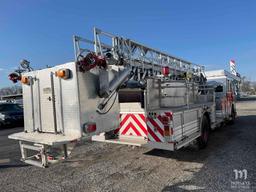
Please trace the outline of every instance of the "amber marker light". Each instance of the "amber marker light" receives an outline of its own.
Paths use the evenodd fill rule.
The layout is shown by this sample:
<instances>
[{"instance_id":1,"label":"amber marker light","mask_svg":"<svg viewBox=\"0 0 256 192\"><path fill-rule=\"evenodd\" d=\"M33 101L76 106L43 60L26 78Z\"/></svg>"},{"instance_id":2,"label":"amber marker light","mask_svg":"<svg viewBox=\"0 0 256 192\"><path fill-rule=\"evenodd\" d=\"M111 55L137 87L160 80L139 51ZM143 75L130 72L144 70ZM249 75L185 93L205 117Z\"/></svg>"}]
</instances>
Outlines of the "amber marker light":
<instances>
[{"instance_id":1,"label":"amber marker light","mask_svg":"<svg viewBox=\"0 0 256 192\"><path fill-rule=\"evenodd\" d=\"M22 76L21 79L21 83L26 84L28 85L29 83L29 78L26 76Z\"/></svg>"},{"instance_id":2,"label":"amber marker light","mask_svg":"<svg viewBox=\"0 0 256 192\"><path fill-rule=\"evenodd\" d=\"M59 70L55 72L55 76L56 76L63 79L69 79L70 77L70 73L71 73L69 69L59 69Z\"/></svg>"}]
</instances>

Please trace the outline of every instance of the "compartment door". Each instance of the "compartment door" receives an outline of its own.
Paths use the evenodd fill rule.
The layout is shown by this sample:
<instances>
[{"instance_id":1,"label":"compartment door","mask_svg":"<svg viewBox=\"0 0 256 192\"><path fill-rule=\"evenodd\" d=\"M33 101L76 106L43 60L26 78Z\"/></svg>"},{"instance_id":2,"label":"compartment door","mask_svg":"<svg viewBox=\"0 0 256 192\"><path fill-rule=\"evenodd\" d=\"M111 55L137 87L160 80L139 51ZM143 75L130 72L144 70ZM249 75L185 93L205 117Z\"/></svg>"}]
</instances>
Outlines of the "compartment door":
<instances>
[{"instance_id":1,"label":"compartment door","mask_svg":"<svg viewBox=\"0 0 256 192\"><path fill-rule=\"evenodd\" d=\"M43 70L39 72L38 77L38 81L40 92L40 106L41 116L42 132L53 132L53 133L57 132L56 115L55 101L56 97L55 98L54 81L54 76L50 70Z\"/></svg>"}]
</instances>

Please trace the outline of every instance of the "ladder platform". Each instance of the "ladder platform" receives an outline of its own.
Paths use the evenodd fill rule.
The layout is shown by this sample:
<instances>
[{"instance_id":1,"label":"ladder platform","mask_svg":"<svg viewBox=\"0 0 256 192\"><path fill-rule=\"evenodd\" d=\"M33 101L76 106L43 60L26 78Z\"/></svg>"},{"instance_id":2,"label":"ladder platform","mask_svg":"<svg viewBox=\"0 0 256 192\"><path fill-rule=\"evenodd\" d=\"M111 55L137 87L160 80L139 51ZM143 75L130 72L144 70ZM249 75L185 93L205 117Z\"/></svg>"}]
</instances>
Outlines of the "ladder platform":
<instances>
[{"instance_id":1,"label":"ladder platform","mask_svg":"<svg viewBox=\"0 0 256 192\"><path fill-rule=\"evenodd\" d=\"M61 145L66 144L72 141L79 139L81 137L75 136L65 135L50 133L44 133L32 132L28 133L24 132L17 132L19 133L15 133L8 136L8 138L17 140L21 141L25 141L35 143L47 145Z\"/></svg>"}]
</instances>

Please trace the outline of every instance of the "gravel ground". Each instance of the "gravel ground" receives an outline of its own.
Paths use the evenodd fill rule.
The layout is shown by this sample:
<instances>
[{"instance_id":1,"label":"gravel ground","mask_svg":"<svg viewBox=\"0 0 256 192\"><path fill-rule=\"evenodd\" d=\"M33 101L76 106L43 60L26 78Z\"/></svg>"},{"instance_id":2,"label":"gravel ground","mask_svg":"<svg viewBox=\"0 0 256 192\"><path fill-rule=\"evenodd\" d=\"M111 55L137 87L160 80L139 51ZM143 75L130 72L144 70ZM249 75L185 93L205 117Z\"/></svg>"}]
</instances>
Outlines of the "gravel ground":
<instances>
[{"instance_id":1,"label":"gravel ground","mask_svg":"<svg viewBox=\"0 0 256 192\"><path fill-rule=\"evenodd\" d=\"M239 117L234 126L227 126L212 132L209 145L205 150L198 150L192 147L185 148L176 152L170 152L162 150L151 150L146 148L132 147L124 145L120 145L101 143L93 143L89 142L84 145L77 146L68 160L45 169L29 166L19 162L20 154L17 142L13 141L7 139L7 135L21 130L20 128L0 130L0 191L72 191L148 191L146 192L160 191L256 191L256 126L256 101L242 101L238 103L238 113ZM248 174L247 179L235 179L234 169L241 170L246 169ZM249 187L246 189L241 187Z\"/></svg>"}]
</instances>

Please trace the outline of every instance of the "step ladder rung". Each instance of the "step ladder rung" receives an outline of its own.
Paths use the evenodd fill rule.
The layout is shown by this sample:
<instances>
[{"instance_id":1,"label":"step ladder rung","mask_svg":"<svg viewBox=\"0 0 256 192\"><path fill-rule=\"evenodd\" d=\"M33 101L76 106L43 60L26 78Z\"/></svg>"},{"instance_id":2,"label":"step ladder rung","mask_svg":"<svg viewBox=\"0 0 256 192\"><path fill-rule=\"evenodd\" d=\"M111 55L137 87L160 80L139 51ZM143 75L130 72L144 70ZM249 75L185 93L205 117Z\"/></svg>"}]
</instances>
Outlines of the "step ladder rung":
<instances>
[{"instance_id":1,"label":"step ladder rung","mask_svg":"<svg viewBox=\"0 0 256 192\"><path fill-rule=\"evenodd\" d=\"M27 159L23 161L25 162L25 163L36 166L44 168L46 167L39 161L28 159Z\"/></svg>"},{"instance_id":2,"label":"step ladder rung","mask_svg":"<svg viewBox=\"0 0 256 192\"><path fill-rule=\"evenodd\" d=\"M21 144L21 148L22 147L26 149L37 151L39 151L39 152L44 148L42 146L38 146L23 144Z\"/></svg>"}]
</instances>

